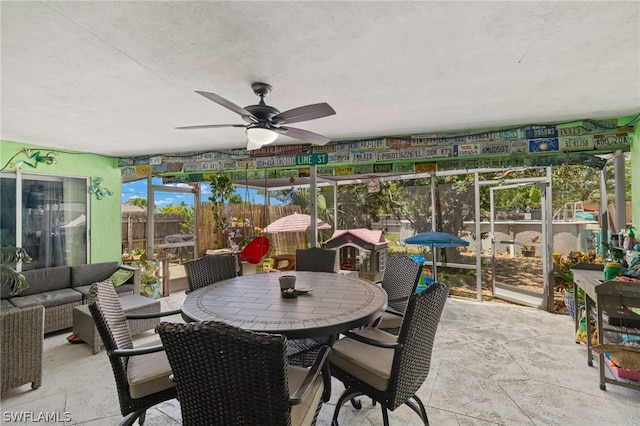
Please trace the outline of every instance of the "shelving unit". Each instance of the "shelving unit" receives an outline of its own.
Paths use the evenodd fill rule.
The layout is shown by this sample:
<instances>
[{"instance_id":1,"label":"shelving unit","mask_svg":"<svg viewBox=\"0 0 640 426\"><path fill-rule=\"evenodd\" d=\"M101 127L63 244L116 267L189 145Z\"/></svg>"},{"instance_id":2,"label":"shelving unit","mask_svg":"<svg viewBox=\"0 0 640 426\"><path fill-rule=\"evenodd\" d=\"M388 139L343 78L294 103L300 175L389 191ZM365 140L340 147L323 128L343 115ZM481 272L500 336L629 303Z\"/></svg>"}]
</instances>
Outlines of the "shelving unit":
<instances>
[{"instance_id":1,"label":"shelving unit","mask_svg":"<svg viewBox=\"0 0 640 426\"><path fill-rule=\"evenodd\" d=\"M640 335L640 329L629 327L621 327L605 324L603 320L603 310L607 309L614 310L623 309L624 306L640 306L640 284L620 281L603 281L603 264L577 264L571 268L574 280L573 288L574 294L578 294L576 289L581 288L585 294L585 309L587 313L596 312L596 321L598 344L605 344L605 334L612 335L618 335L622 333L630 335ZM606 390L606 383L609 383L634 389L640 391L640 382L628 380L617 377L605 362L604 355L598 354L598 364L600 376L600 389ZM589 367L593 365L593 356L591 346L591 327L586 327L587 334L586 339L588 362ZM574 307L575 328L577 331L579 323L578 307L576 303Z\"/></svg>"}]
</instances>

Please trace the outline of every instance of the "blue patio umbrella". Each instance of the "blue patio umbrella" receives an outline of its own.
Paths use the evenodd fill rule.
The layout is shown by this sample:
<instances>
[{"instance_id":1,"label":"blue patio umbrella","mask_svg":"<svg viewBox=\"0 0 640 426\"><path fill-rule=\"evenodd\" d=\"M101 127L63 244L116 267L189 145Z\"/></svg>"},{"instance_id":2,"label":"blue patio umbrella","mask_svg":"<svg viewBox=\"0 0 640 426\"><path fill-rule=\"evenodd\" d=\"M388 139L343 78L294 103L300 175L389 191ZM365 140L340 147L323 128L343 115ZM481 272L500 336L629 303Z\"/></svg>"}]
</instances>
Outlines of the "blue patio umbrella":
<instances>
[{"instance_id":1,"label":"blue patio umbrella","mask_svg":"<svg viewBox=\"0 0 640 426\"><path fill-rule=\"evenodd\" d=\"M440 248L455 247L468 246L470 243L454 235L448 233L432 231L434 232L428 232L420 233L403 239L400 241L409 244L427 246L431 247L431 250L433 262L433 280L437 281L436 262L435 249Z\"/></svg>"}]
</instances>

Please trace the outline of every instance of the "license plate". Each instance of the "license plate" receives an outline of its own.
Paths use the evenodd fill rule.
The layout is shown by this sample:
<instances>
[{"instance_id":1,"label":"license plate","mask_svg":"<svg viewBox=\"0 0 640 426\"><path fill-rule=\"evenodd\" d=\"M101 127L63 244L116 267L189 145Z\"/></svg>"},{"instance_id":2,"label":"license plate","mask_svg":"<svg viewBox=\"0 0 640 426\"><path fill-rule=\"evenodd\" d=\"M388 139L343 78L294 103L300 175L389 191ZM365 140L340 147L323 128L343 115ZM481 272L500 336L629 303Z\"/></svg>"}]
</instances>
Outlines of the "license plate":
<instances>
[{"instance_id":1,"label":"license plate","mask_svg":"<svg viewBox=\"0 0 640 426\"><path fill-rule=\"evenodd\" d=\"M598 135L594 135L594 148L596 149L627 146L630 144L628 134L624 133L620 133L618 134Z\"/></svg>"},{"instance_id":2,"label":"license plate","mask_svg":"<svg viewBox=\"0 0 640 426\"><path fill-rule=\"evenodd\" d=\"M594 146L593 138L589 135L584 135L582 136L572 136L564 137L560 138L560 151L573 151L592 150Z\"/></svg>"}]
</instances>

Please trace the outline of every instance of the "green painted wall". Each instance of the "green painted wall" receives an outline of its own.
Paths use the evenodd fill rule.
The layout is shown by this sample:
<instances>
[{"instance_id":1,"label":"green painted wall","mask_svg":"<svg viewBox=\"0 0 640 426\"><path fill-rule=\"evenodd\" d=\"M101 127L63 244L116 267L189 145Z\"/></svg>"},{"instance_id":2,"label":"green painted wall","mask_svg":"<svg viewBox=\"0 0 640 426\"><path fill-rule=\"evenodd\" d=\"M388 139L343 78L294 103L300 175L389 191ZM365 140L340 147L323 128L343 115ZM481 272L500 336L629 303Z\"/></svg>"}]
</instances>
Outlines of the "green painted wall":
<instances>
[{"instance_id":1,"label":"green painted wall","mask_svg":"<svg viewBox=\"0 0 640 426\"><path fill-rule=\"evenodd\" d=\"M90 256L91 263L95 263L107 261L119 261L121 257L121 171L117 166L117 158L81 153L57 152L56 156L57 162L51 165L39 164L35 169L25 164L20 171L31 173L85 177L103 177L103 187L108 189L114 194L98 201L95 195L90 196L91 239ZM9 142L0 140L0 163L3 167L13 155L20 153L11 161L15 162L27 159L26 155L19 152L25 148L40 151L44 154L52 150L48 148Z\"/></svg>"},{"instance_id":2,"label":"green painted wall","mask_svg":"<svg viewBox=\"0 0 640 426\"><path fill-rule=\"evenodd\" d=\"M631 142L631 161L632 165L631 169L632 179L632 195L632 222L636 229L640 229L640 125L635 126L635 136Z\"/></svg>"}]
</instances>

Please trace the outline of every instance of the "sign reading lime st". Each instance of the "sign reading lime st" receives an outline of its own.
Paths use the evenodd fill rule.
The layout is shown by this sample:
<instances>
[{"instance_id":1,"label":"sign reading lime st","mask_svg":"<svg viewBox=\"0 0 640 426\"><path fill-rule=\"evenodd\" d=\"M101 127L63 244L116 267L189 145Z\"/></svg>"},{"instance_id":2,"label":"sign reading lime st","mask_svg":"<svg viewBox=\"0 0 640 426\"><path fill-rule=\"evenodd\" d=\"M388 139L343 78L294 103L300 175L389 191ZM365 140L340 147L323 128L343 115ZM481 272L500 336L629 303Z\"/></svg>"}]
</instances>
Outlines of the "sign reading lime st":
<instances>
[{"instance_id":1,"label":"sign reading lime st","mask_svg":"<svg viewBox=\"0 0 640 426\"><path fill-rule=\"evenodd\" d=\"M315 153L311 154L302 154L296 155L296 166L324 165L329 163L329 155L326 153Z\"/></svg>"}]
</instances>

